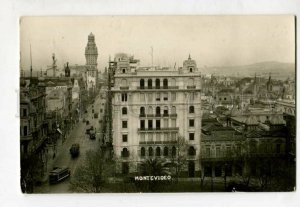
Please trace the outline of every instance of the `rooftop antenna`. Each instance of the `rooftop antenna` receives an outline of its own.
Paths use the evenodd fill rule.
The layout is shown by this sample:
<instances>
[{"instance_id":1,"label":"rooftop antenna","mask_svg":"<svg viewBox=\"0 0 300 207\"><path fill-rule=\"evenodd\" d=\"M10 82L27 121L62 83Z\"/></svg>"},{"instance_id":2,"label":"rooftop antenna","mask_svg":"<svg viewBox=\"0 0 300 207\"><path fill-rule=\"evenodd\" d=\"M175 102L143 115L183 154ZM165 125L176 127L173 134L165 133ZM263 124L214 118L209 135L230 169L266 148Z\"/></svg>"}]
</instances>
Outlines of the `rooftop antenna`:
<instances>
[{"instance_id":1,"label":"rooftop antenna","mask_svg":"<svg viewBox=\"0 0 300 207\"><path fill-rule=\"evenodd\" d=\"M31 42L30 44L30 78L32 78L32 57L31 46Z\"/></svg>"}]
</instances>

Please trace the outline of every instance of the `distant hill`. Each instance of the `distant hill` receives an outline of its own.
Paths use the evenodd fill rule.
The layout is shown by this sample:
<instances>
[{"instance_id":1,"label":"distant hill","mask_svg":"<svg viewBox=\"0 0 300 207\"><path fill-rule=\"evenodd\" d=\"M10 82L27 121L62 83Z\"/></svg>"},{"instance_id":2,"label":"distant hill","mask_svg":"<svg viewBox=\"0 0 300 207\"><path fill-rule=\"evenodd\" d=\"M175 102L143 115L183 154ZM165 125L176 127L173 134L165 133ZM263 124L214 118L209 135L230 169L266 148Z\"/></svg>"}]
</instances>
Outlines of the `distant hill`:
<instances>
[{"instance_id":1,"label":"distant hill","mask_svg":"<svg viewBox=\"0 0 300 207\"><path fill-rule=\"evenodd\" d=\"M204 73L219 75L240 76L247 76L251 77L255 75L255 72L258 77L268 77L271 72L271 74L272 78L279 79L285 79L288 77L293 78L291 77L295 77L295 64L293 63L285 63L273 61L269 61L271 62L261 62L248 65L234 66L226 66L208 67L201 69Z\"/></svg>"}]
</instances>

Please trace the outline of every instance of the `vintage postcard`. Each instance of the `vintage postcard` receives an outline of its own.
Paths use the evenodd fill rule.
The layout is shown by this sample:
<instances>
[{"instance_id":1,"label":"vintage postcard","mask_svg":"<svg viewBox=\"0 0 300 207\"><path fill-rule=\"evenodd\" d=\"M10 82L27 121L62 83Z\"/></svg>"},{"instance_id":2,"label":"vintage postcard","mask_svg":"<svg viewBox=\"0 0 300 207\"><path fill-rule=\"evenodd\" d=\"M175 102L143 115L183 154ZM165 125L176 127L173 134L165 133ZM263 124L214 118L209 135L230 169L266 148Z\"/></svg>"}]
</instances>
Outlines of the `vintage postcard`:
<instances>
[{"instance_id":1,"label":"vintage postcard","mask_svg":"<svg viewBox=\"0 0 300 207\"><path fill-rule=\"evenodd\" d=\"M20 185L23 193L74 193L181 192L259 192L296 191L296 119L295 90L296 80L295 17L286 15L253 16L154 16L20 17L20 148L21 172Z\"/></svg>"}]
</instances>

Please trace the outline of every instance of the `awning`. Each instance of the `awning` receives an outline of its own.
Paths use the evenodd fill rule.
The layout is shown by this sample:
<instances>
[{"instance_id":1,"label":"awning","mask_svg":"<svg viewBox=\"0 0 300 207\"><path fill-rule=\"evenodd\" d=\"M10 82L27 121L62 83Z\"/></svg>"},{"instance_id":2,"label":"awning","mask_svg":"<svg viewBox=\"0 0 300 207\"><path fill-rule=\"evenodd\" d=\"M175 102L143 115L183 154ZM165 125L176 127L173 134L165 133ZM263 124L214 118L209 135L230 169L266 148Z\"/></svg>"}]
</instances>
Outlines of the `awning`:
<instances>
[{"instance_id":1,"label":"awning","mask_svg":"<svg viewBox=\"0 0 300 207\"><path fill-rule=\"evenodd\" d=\"M57 131L62 135L62 131L58 128L57 127Z\"/></svg>"}]
</instances>

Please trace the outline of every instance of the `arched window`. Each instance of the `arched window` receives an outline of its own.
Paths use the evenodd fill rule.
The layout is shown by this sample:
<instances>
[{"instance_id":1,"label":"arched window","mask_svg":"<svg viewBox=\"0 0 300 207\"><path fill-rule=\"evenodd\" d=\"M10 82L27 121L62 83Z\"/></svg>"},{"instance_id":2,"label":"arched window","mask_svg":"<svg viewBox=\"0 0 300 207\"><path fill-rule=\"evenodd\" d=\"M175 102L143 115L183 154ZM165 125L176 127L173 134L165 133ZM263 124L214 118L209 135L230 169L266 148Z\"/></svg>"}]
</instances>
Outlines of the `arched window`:
<instances>
[{"instance_id":1,"label":"arched window","mask_svg":"<svg viewBox=\"0 0 300 207\"><path fill-rule=\"evenodd\" d=\"M188 150L188 155L190 156L194 156L196 153L196 151L193 146L190 146Z\"/></svg>"},{"instance_id":2,"label":"arched window","mask_svg":"<svg viewBox=\"0 0 300 207\"><path fill-rule=\"evenodd\" d=\"M190 106L189 109L189 113L194 113L194 106Z\"/></svg>"},{"instance_id":3,"label":"arched window","mask_svg":"<svg viewBox=\"0 0 300 207\"><path fill-rule=\"evenodd\" d=\"M168 116L168 107L166 106L164 106L163 116L164 114L164 116Z\"/></svg>"},{"instance_id":4,"label":"arched window","mask_svg":"<svg viewBox=\"0 0 300 207\"><path fill-rule=\"evenodd\" d=\"M128 108L124 107L122 109L122 115L126 115L127 113L127 109Z\"/></svg>"},{"instance_id":5,"label":"arched window","mask_svg":"<svg viewBox=\"0 0 300 207\"><path fill-rule=\"evenodd\" d=\"M160 114L161 110L160 107L156 107L156 115L160 115L161 113Z\"/></svg>"},{"instance_id":6,"label":"arched window","mask_svg":"<svg viewBox=\"0 0 300 207\"><path fill-rule=\"evenodd\" d=\"M145 116L145 109L146 108L142 107L140 109L140 114L141 116Z\"/></svg>"},{"instance_id":7,"label":"arched window","mask_svg":"<svg viewBox=\"0 0 300 207\"><path fill-rule=\"evenodd\" d=\"M141 156L144 157L145 155L145 148L143 146L141 149Z\"/></svg>"},{"instance_id":8,"label":"arched window","mask_svg":"<svg viewBox=\"0 0 300 207\"><path fill-rule=\"evenodd\" d=\"M164 156L168 156L168 147L164 147L163 154Z\"/></svg>"},{"instance_id":9,"label":"arched window","mask_svg":"<svg viewBox=\"0 0 300 207\"><path fill-rule=\"evenodd\" d=\"M152 89L152 79L148 79L148 89Z\"/></svg>"},{"instance_id":10,"label":"arched window","mask_svg":"<svg viewBox=\"0 0 300 207\"><path fill-rule=\"evenodd\" d=\"M161 156L161 151L160 147L157 147L156 150L156 156Z\"/></svg>"},{"instance_id":11,"label":"arched window","mask_svg":"<svg viewBox=\"0 0 300 207\"><path fill-rule=\"evenodd\" d=\"M122 153L121 151L121 156L124 157L129 157L129 152L127 148L123 148Z\"/></svg>"},{"instance_id":12,"label":"arched window","mask_svg":"<svg viewBox=\"0 0 300 207\"><path fill-rule=\"evenodd\" d=\"M144 89L145 83L144 79L141 79L140 82L140 88L143 89Z\"/></svg>"},{"instance_id":13,"label":"arched window","mask_svg":"<svg viewBox=\"0 0 300 207\"><path fill-rule=\"evenodd\" d=\"M160 79L156 79L155 84L156 82L156 89L160 89Z\"/></svg>"},{"instance_id":14,"label":"arched window","mask_svg":"<svg viewBox=\"0 0 300 207\"><path fill-rule=\"evenodd\" d=\"M174 106L172 106L171 110L171 114L176 114L176 107Z\"/></svg>"},{"instance_id":15,"label":"arched window","mask_svg":"<svg viewBox=\"0 0 300 207\"><path fill-rule=\"evenodd\" d=\"M172 157L175 157L176 155L176 147L174 145L172 148Z\"/></svg>"},{"instance_id":16,"label":"arched window","mask_svg":"<svg viewBox=\"0 0 300 207\"><path fill-rule=\"evenodd\" d=\"M150 157L153 156L153 148L151 147L149 147L149 152L148 152Z\"/></svg>"},{"instance_id":17,"label":"arched window","mask_svg":"<svg viewBox=\"0 0 300 207\"><path fill-rule=\"evenodd\" d=\"M168 88L168 79L163 79L163 87L164 89Z\"/></svg>"}]
</instances>

